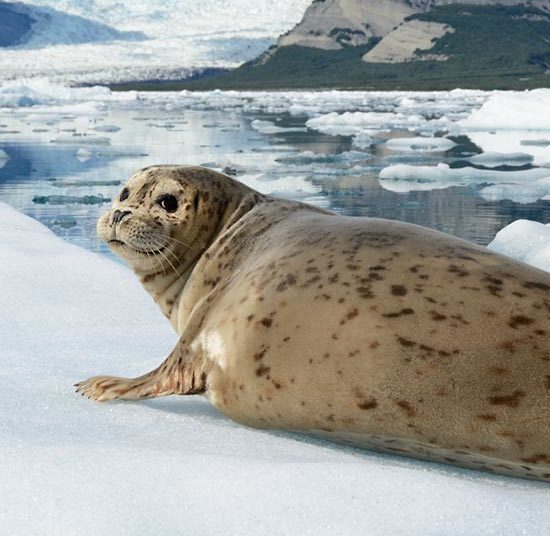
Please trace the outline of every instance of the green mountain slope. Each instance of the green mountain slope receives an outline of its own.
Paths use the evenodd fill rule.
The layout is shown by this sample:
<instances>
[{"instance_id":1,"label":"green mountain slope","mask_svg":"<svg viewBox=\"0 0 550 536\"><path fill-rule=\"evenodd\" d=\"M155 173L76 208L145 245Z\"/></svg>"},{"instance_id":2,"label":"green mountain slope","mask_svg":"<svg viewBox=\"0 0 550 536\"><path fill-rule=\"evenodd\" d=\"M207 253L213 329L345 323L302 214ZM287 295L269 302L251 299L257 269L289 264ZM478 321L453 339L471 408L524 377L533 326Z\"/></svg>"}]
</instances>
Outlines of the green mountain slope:
<instances>
[{"instance_id":1,"label":"green mountain slope","mask_svg":"<svg viewBox=\"0 0 550 536\"><path fill-rule=\"evenodd\" d=\"M525 7L447 5L438 7L428 12L411 16L407 19L443 23L451 26L456 30L436 41L432 50L416 53L417 57L439 54L449 57L446 61L412 61L400 63L365 63L361 57L378 43L374 38L367 45L331 50L293 46L274 48L263 56L233 71L206 79L162 85L162 89L246 89L341 88L394 90L432 90L457 88L502 89L519 89L550 86L550 15L535 8ZM141 89L149 89L148 85L141 85Z\"/></svg>"}]
</instances>

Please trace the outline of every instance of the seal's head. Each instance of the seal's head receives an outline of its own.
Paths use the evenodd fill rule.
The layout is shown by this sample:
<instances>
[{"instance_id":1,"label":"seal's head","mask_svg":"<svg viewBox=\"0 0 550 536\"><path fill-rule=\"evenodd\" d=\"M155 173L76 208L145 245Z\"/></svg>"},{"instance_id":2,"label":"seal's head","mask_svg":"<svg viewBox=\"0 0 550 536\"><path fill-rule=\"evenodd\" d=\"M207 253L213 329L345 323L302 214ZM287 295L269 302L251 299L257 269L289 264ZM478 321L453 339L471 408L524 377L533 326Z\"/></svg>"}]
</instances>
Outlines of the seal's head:
<instances>
[{"instance_id":1,"label":"seal's head","mask_svg":"<svg viewBox=\"0 0 550 536\"><path fill-rule=\"evenodd\" d=\"M227 214L239 201L239 193L246 188L225 176L205 168L178 166L154 166L140 170L132 176L114 201L110 211L100 218L97 225L98 235L138 273L143 274L176 271L198 258L212 241L223 224Z\"/></svg>"}]
</instances>

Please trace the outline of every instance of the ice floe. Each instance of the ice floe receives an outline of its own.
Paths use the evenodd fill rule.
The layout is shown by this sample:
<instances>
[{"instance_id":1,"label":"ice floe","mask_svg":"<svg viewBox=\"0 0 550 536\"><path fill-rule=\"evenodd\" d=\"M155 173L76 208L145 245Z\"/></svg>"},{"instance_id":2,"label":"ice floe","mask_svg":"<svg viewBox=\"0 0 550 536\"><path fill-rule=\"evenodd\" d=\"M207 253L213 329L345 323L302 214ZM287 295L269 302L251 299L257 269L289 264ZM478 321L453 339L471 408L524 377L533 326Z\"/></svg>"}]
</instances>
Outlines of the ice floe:
<instances>
[{"instance_id":1,"label":"ice floe","mask_svg":"<svg viewBox=\"0 0 550 536\"><path fill-rule=\"evenodd\" d=\"M488 248L519 260L543 270L550 272L550 224L545 225L541 223L527 220L517 220L499 231L492 242L488 246Z\"/></svg>"},{"instance_id":2,"label":"ice floe","mask_svg":"<svg viewBox=\"0 0 550 536\"><path fill-rule=\"evenodd\" d=\"M388 112L346 112L342 113L332 112L309 120L305 123L309 128L326 134L337 135L356 135L365 131L371 130L393 128L406 128L415 129L427 121L420 115L410 115Z\"/></svg>"},{"instance_id":3,"label":"ice floe","mask_svg":"<svg viewBox=\"0 0 550 536\"><path fill-rule=\"evenodd\" d=\"M534 159L533 155L525 153L508 153L484 152L467 158L468 161L475 164L487 167L512 166L524 166L533 163Z\"/></svg>"},{"instance_id":4,"label":"ice floe","mask_svg":"<svg viewBox=\"0 0 550 536\"><path fill-rule=\"evenodd\" d=\"M473 110L467 118L461 120L457 123L464 129L491 130L550 130L550 89L536 89L531 91L519 92L502 92L496 91L491 94L486 102L478 109Z\"/></svg>"},{"instance_id":5,"label":"ice floe","mask_svg":"<svg viewBox=\"0 0 550 536\"><path fill-rule=\"evenodd\" d=\"M524 139L520 141L520 144L524 146L531 146L546 147L550 146L550 139L547 139L544 138L540 139Z\"/></svg>"},{"instance_id":6,"label":"ice floe","mask_svg":"<svg viewBox=\"0 0 550 536\"><path fill-rule=\"evenodd\" d=\"M94 131L98 132L102 132L111 133L120 131L121 127L120 127L116 125L98 125L93 128Z\"/></svg>"},{"instance_id":7,"label":"ice floe","mask_svg":"<svg viewBox=\"0 0 550 536\"><path fill-rule=\"evenodd\" d=\"M267 134L289 132L303 132L307 130L305 127L282 127L270 121L256 119L251 122L251 126L257 131L261 133Z\"/></svg>"},{"instance_id":8,"label":"ice floe","mask_svg":"<svg viewBox=\"0 0 550 536\"><path fill-rule=\"evenodd\" d=\"M73 134L71 135L60 135L51 140L52 143L68 145L106 145L110 144L110 138L106 137L93 136L78 134Z\"/></svg>"},{"instance_id":9,"label":"ice floe","mask_svg":"<svg viewBox=\"0 0 550 536\"><path fill-rule=\"evenodd\" d=\"M339 164L371 160L372 156L368 153L360 151L345 151L341 153L334 154L316 153L310 151L306 151L297 154L293 154L276 158L276 162L283 164L299 165L318 164Z\"/></svg>"},{"instance_id":10,"label":"ice floe","mask_svg":"<svg viewBox=\"0 0 550 536\"><path fill-rule=\"evenodd\" d=\"M472 184L509 183L524 185L539 179L550 176L550 169L538 168L516 171L500 171L488 169L478 169L470 167L452 168L447 163L441 163L436 166L416 166L405 164L390 165L382 170L379 175L380 184L386 189L397 192L408 192L418 190L440 189L452 186L463 186Z\"/></svg>"},{"instance_id":11,"label":"ice floe","mask_svg":"<svg viewBox=\"0 0 550 536\"><path fill-rule=\"evenodd\" d=\"M111 202L111 199L100 194L98 195L86 195L82 196L60 195L37 196L33 197L32 202L36 204L43 205L47 204L52 205L66 205L71 204L94 205L99 205Z\"/></svg>"},{"instance_id":12,"label":"ice floe","mask_svg":"<svg viewBox=\"0 0 550 536\"><path fill-rule=\"evenodd\" d=\"M521 204L532 203L542 199L546 199L550 200L550 168L547 177L524 184L497 184L485 187L480 192L481 196L488 201L497 201L505 199L513 201Z\"/></svg>"},{"instance_id":13,"label":"ice floe","mask_svg":"<svg viewBox=\"0 0 550 536\"><path fill-rule=\"evenodd\" d=\"M456 146L455 142L449 139L441 137L430 138L426 137L414 137L410 138L394 138L389 140L385 143L386 147L393 151L398 152L444 152Z\"/></svg>"},{"instance_id":14,"label":"ice floe","mask_svg":"<svg viewBox=\"0 0 550 536\"><path fill-rule=\"evenodd\" d=\"M54 104L62 102L74 103L77 102L94 102L119 98L127 99L124 95L114 96L107 87L98 86L83 88L73 88L54 83L44 78L37 78L35 79L19 79L16 81L4 82L0 87L0 107L23 107L34 106L38 104ZM50 110L51 113L58 113L60 110Z\"/></svg>"}]
</instances>

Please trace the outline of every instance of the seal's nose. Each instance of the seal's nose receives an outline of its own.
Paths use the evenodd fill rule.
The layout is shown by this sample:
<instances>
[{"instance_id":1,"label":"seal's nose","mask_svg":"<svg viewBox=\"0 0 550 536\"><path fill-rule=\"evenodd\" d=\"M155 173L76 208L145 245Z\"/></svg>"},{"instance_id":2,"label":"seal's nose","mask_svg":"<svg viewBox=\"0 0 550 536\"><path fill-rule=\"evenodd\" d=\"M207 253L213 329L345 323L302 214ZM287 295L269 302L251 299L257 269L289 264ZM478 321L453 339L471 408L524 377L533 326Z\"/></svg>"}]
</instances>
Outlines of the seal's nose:
<instances>
[{"instance_id":1,"label":"seal's nose","mask_svg":"<svg viewBox=\"0 0 550 536\"><path fill-rule=\"evenodd\" d=\"M115 210L112 215L111 222L112 226L113 225L120 223L127 215L131 214L131 211L127 210L122 211L120 210Z\"/></svg>"}]
</instances>

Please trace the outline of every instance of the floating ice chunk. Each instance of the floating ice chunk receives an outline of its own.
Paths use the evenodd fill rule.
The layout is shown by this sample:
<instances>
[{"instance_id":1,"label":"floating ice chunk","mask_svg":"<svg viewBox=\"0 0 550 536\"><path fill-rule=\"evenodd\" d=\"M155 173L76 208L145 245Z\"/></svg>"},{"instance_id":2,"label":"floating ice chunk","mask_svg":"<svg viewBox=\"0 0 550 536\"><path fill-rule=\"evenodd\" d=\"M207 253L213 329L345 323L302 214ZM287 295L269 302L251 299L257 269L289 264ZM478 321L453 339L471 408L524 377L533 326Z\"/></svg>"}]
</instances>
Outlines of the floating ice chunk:
<instances>
[{"instance_id":1,"label":"floating ice chunk","mask_svg":"<svg viewBox=\"0 0 550 536\"><path fill-rule=\"evenodd\" d=\"M391 165L383 169L379 175L379 182L385 189L398 192L406 192L420 190L442 189L452 186L463 186L471 184L496 183L506 183L527 184L533 181L549 176L549 169L537 168L527 170L513 171L481 170L469 167L457 168L450 168L448 164L441 163L436 166L416 166L404 164Z\"/></svg>"},{"instance_id":2,"label":"floating ice chunk","mask_svg":"<svg viewBox=\"0 0 550 536\"><path fill-rule=\"evenodd\" d=\"M304 127L280 127L269 121L261 120L256 119L252 121L251 126L257 131L261 133L268 134L272 133L293 132L304 132L308 129Z\"/></svg>"},{"instance_id":3,"label":"floating ice chunk","mask_svg":"<svg viewBox=\"0 0 550 536\"><path fill-rule=\"evenodd\" d=\"M393 129L402 128L412 130L420 128L428 129L441 129L450 127L453 123L445 118L428 120L421 115L417 114L398 113L388 112L346 112L341 114L337 112L333 112L310 119L305 123L308 128L332 135L356 135L370 129Z\"/></svg>"},{"instance_id":4,"label":"floating ice chunk","mask_svg":"<svg viewBox=\"0 0 550 536\"><path fill-rule=\"evenodd\" d=\"M38 204L62 205L73 204L97 205L111 202L110 198L103 197L100 193L99 195L72 196L60 195L37 196L32 199L33 203Z\"/></svg>"},{"instance_id":5,"label":"floating ice chunk","mask_svg":"<svg viewBox=\"0 0 550 536\"><path fill-rule=\"evenodd\" d=\"M93 130L97 132L103 132L112 133L117 132L121 130L121 127L114 125L100 125L93 128Z\"/></svg>"},{"instance_id":6,"label":"floating ice chunk","mask_svg":"<svg viewBox=\"0 0 550 536\"><path fill-rule=\"evenodd\" d=\"M352 142L353 146L362 149L367 149L374 143L374 139L368 131L362 131L353 136Z\"/></svg>"},{"instance_id":7,"label":"floating ice chunk","mask_svg":"<svg viewBox=\"0 0 550 536\"><path fill-rule=\"evenodd\" d=\"M33 79L20 79L16 81L4 82L0 89L0 106L7 107L19 107L34 106L40 104L52 104L62 102L73 102L110 100L112 96L111 91L106 87L97 86L82 88L72 88L56 84L44 78L37 78Z\"/></svg>"},{"instance_id":8,"label":"floating ice chunk","mask_svg":"<svg viewBox=\"0 0 550 536\"><path fill-rule=\"evenodd\" d=\"M60 135L50 141L53 142L51 143L70 145L74 144L79 145L106 145L110 144L110 139L106 137L90 136L78 134L72 135Z\"/></svg>"},{"instance_id":9,"label":"floating ice chunk","mask_svg":"<svg viewBox=\"0 0 550 536\"><path fill-rule=\"evenodd\" d=\"M520 144L524 146L531 146L546 147L550 146L550 139L525 139L520 141Z\"/></svg>"},{"instance_id":10,"label":"floating ice chunk","mask_svg":"<svg viewBox=\"0 0 550 536\"><path fill-rule=\"evenodd\" d=\"M504 165L517 166L527 165L533 163L534 159L533 155L525 153L509 153L485 152L468 158L467 160L471 163L488 167L495 167Z\"/></svg>"},{"instance_id":11,"label":"floating ice chunk","mask_svg":"<svg viewBox=\"0 0 550 536\"><path fill-rule=\"evenodd\" d=\"M0 149L0 161L4 160L4 161L9 159L9 157L7 153L4 150Z\"/></svg>"},{"instance_id":12,"label":"floating ice chunk","mask_svg":"<svg viewBox=\"0 0 550 536\"><path fill-rule=\"evenodd\" d=\"M121 180L79 180L75 181L67 180L52 180L52 185L56 187L61 187L65 188L70 187L87 187L110 186L121 186Z\"/></svg>"},{"instance_id":13,"label":"floating ice chunk","mask_svg":"<svg viewBox=\"0 0 550 536\"><path fill-rule=\"evenodd\" d=\"M87 149L83 148L81 148L77 150L75 154L76 158L83 162L89 160L93 155L93 153Z\"/></svg>"},{"instance_id":14,"label":"floating ice chunk","mask_svg":"<svg viewBox=\"0 0 550 536\"><path fill-rule=\"evenodd\" d=\"M480 192L483 198L489 201L497 201L507 199L519 203L533 203L540 199L544 199L546 196L550 195L550 170L548 170L549 176L535 181L529 184L502 184L494 185L483 188Z\"/></svg>"},{"instance_id":15,"label":"floating ice chunk","mask_svg":"<svg viewBox=\"0 0 550 536\"><path fill-rule=\"evenodd\" d=\"M410 138L396 138L388 140L385 145L394 152L414 152L418 151L423 152L444 152L456 146L456 143L449 139L440 137L431 138L425 137L414 137Z\"/></svg>"},{"instance_id":16,"label":"floating ice chunk","mask_svg":"<svg viewBox=\"0 0 550 536\"><path fill-rule=\"evenodd\" d=\"M69 216L59 215L53 220L51 224L58 227L65 229L71 228L76 226L77 222L75 218Z\"/></svg>"},{"instance_id":17,"label":"floating ice chunk","mask_svg":"<svg viewBox=\"0 0 550 536\"><path fill-rule=\"evenodd\" d=\"M201 167L206 167L212 169L218 170L225 174L234 176L240 174L250 171L250 168L225 158L223 158L217 161L212 161L200 164Z\"/></svg>"},{"instance_id":18,"label":"floating ice chunk","mask_svg":"<svg viewBox=\"0 0 550 536\"><path fill-rule=\"evenodd\" d=\"M294 164L298 165L319 164L341 163L370 160L371 155L367 153L358 151L347 151L342 153L334 154L315 153L310 151L306 151L298 154L281 157L276 159L276 162L284 164Z\"/></svg>"},{"instance_id":19,"label":"floating ice chunk","mask_svg":"<svg viewBox=\"0 0 550 536\"><path fill-rule=\"evenodd\" d=\"M487 247L490 249L532 265L540 269L550 272L550 224L545 224L527 220L517 220L498 232L494 239Z\"/></svg>"},{"instance_id":20,"label":"floating ice chunk","mask_svg":"<svg viewBox=\"0 0 550 536\"><path fill-rule=\"evenodd\" d=\"M103 148L94 153L98 158L137 158L135 157L141 158L149 156L148 153L144 153L143 151L131 149L117 149Z\"/></svg>"},{"instance_id":21,"label":"floating ice chunk","mask_svg":"<svg viewBox=\"0 0 550 536\"><path fill-rule=\"evenodd\" d=\"M534 130L550 130L550 89L537 89L532 91L518 92L494 92L480 108L472 111L468 117L458 122L461 127L468 129L490 130L491 131L500 129L523 130L529 129Z\"/></svg>"}]
</instances>

